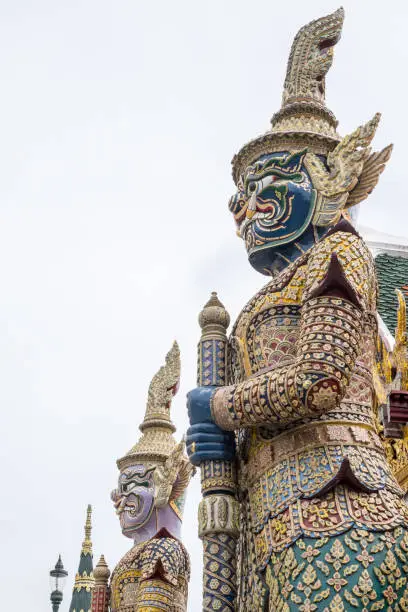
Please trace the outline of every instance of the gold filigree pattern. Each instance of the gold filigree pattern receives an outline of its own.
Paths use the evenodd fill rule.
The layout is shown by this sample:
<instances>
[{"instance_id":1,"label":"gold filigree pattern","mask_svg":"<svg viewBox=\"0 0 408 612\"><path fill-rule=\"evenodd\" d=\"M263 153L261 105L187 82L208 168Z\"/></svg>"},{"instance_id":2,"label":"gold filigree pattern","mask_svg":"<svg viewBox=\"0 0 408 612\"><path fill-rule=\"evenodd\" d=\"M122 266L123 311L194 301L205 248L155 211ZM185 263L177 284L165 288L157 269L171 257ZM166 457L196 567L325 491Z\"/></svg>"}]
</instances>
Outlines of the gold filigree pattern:
<instances>
[{"instance_id":1,"label":"gold filigree pattern","mask_svg":"<svg viewBox=\"0 0 408 612\"><path fill-rule=\"evenodd\" d=\"M93 571L88 574L85 570L82 574L78 573L75 576L75 580L73 589L79 591L84 589L88 592L92 591L94 584L94 580Z\"/></svg>"},{"instance_id":2,"label":"gold filigree pattern","mask_svg":"<svg viewBox=\"0 0 408 612\"><path fill-rule=\"evenodd\" d=\"M254 529L259 529L270 517L278 514L304 497L312 498L333 487L338 482L349 479L363 491L385 490L401 498L403 493L385 460L383 449L375 449L368 446L344 445L333 442L332 446L310 446L277 462L274 467L267 468L249 487L249 497Z\"/></svg>"},{"instance_id":3,"label":"gold filigree pattern","mask_svg":"<svg viewBox=\"0 0 408 612\"><path fill-rule=\"evenodd\" d=\"M175 539L166 537L157 537L132 548L121 560L113 572L111 582L111 606L112 612L127 612L127 610L138 610L148 609L154 602L163 604L162 609L166 612L178 612L186 610L187 592L190 570L188 554L183 545ZM178 607L174 607L174 601L178 602Z\"/></svg>"}]
</instances>

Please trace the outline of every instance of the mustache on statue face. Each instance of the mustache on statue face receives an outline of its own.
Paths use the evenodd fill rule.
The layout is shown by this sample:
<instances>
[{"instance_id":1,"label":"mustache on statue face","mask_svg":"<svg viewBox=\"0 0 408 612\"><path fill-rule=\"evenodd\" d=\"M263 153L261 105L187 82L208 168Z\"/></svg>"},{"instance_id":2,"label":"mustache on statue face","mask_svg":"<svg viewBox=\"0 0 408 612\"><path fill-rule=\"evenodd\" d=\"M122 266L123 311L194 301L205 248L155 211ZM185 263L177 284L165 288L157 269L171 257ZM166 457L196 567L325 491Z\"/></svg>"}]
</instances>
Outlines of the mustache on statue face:
<instances>
[{"instance_id":1,"label":"mustache on statue face","mask_svg":"<svg viewBox=\"0 0 408 612\"><path fill-rule=\"evenodd\" d=\"M277 176L269 175L258 181L250 183L249 187L251 195L246 213L246 218L251 219L255 215L257 207L257 197L270 185L277 180Z\"/></svg>"},{"instance_id":2,"label":"mustache on statue face","mask_svg":"<svg viewBox=\"0 0 408 612\"><path fill-rule=\"evenodd\" d=\"M142 498L138 495L134 493L129 494L135 498L135 500L129 500L127 495L118 493L120 492L116 489L112 491L111 496L117 514L120 515L127 510L133 516L140 512L144 504Z\"/></svg>"},{"instance_id":3,"label":"mustache on statue face","mask_svg":"<svg viewBox=\"0 0 408 612\"><path fill-rule=\"evenodd\" d=\"M263 201L253 197L255 201L254 207L256 208L251 211L247 211L246 215L239 228L239 234L244 240L247 228L257 221L262 222L263 220L269 228L276 226L288 219L288 213L287 204L285 198L287 191L286 185L276 185L278 193L274 194L280 197ZM290 205L288 209L292 209Z\"/></svg>"}]
</instances>

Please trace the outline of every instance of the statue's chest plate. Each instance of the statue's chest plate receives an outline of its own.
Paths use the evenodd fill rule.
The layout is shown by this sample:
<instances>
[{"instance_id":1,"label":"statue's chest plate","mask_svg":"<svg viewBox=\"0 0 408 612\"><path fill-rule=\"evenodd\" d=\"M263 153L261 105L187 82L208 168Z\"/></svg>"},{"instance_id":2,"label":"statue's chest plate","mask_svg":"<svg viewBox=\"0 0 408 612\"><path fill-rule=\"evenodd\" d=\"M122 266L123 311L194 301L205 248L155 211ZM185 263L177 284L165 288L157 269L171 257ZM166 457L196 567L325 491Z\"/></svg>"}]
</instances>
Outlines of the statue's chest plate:
<instances>
[{"instance_id":1,"label":"statue's chest plate","mask_svg":"<svg viewBox=\"0 0 408 612\"><path fill-rule=\"evenodd\" d=\"M255 314L250 319L241 336L235 336L231 338L231 349L230 372L233 383L237 383L256 373L291 362L295 358L296 346L299 332L300 304L276 304L278 305L264 307L261 311Z\"/></svg>"},{"instance_id":2,"label":"statue's chest plate","mask_svg":"<svg viewBox=\"0 0 408 612\"><path fill-rule=\"evenodd\" d=\"M294 359L299 331L300 309L306 274L306 256L296 265L263 288L251 300L242 311L237 321L230 338L229 363L229 370L228 374L229 384L236 384L261 371L288 363Z\"/></svg>"},{"instance_id":3,"label":"statue's chest plate","mask_svg":"<svg viewBox=\"0 0 408 612\"><path fill-rule=\"evenodd\" d=\"M247 331L247 348L250 359L252 372L255 372L265 368L281 365L293 360L298 333L298 327L300 312L300 306L296 305L287 306L283 305L268 308L254 317Z\"/></svg>"}]
</instances>

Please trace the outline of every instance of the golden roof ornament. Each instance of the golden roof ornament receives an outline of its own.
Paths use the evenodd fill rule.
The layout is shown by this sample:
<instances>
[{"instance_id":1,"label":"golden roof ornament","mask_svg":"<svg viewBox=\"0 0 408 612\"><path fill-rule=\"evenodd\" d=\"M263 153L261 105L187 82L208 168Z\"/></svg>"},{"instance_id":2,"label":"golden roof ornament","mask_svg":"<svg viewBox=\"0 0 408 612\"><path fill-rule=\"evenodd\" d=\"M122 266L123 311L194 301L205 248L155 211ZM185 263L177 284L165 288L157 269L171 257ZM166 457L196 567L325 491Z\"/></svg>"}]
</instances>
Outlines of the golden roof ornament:
<instances>
[{"instance_id":1,"label":"golden roof ornament","mask_svg":"<svg viewBox=\"0 0 408 612\"><path fill-rule=\"evenodd\" d=\"M165 365L160 368L151 381L149 388L146 410L144 419L139 427L143 435L124 457L116 461L119 469L142 462L165 462L177 445L173 435L176 429L170 418L170 408L172 399L178 389L180 376L180 354L178 345L175 341L166 358Z\"/></svg>"},{"instance_id":2,"label":"golden roof ornament","mask_svg":"<svg viewBox=\"0 0 408 612\"><path fill-rule=\"evenodd\" d=\"M84 554L88 554L92 555L92 543L91 538L92 524L91 520L92 516L92 506L88 504L87 511L87 515L85 524L84 528L85 536L84 540L82 544L82 548L81 553Z\"/></svg>"}]
</instances>

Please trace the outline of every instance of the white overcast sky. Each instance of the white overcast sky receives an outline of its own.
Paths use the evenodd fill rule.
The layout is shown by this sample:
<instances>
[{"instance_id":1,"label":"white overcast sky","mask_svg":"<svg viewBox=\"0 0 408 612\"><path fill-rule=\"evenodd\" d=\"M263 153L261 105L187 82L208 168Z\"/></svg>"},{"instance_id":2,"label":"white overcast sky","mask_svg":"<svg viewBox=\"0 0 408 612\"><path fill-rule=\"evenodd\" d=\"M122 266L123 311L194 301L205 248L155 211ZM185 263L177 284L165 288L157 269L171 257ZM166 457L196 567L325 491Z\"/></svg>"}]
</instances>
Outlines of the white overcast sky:
<instances>
[{"instance_id":1,"label":"white overcast sky","mask_svg":"<svg viewBox=\"0 0 408 612\"><path fill-rule=\"evenodd\" d=\"M2 609L19 612L50 610L48 573L60 552L70 576L60 612L67 612L82 539L86 505L93 504L94 563L103 552L111 569L131 545L121 534L109 497L118 477L115 463L136 441L151 378L176 337L181 345L182 385L173 407L179 436L186 429L185 393L195 385L197 313L215 288L233 317L265 280L250 268L226 206L233 188L229 161L243 143L267 129L270 117L279 107L287 58L294 34L305 23L339 7L328 1L157 0L149 2L137 0L0 0L0 402L3 418L1 449L2 476L0 589ZM376 229L404 235L408 219L406 192L408 8L404 1L346 0L344 29L327 82L327 100L345 134L381 111L384 115L375 143L378 148L394 141L394 154L377 190L361 207L361 222ZM201 545L197 537L196 514L200 496L198 477L191 486L184 524L184 540L193 558L189 611L201 610Z\"/></svg>"}]
</instances>

